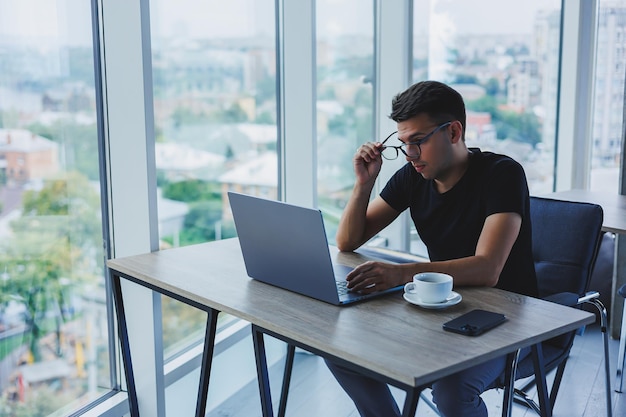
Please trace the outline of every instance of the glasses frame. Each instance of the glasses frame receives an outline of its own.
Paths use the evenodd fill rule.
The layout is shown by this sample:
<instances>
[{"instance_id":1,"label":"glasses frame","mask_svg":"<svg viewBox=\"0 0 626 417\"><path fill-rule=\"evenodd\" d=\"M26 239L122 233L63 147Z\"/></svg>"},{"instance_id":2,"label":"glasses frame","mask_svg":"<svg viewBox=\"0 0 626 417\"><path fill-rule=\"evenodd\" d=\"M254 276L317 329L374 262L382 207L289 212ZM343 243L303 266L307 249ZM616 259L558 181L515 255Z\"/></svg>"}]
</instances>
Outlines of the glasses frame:
<instances>
[{"instance_id":1,"label":"glasses frame","mask_svg":"<svg viewBox=\"0 0 626 417\"><path fill-rule=\"evenodd\" d=\"M430 132L420 139L416 141L412 142L404 143L398 146L390 145L385 145L388 139L398 132L395 131L385 138L381 143L382 147L381 154L385 159L389 160L393 160L397 159L399 155L399 151L403 153L405 156L409 157L408 153L403 149L408 146L416 146L418 151L417 155L410 157L414 158L418 158L421 154L421 145L428 141L431 137L441 129L450 125L453 121L448 121L439 125ZM395 157L392 158L385 156L384 152L387 148L396 150Z\"/></svg>"}]
</instances>

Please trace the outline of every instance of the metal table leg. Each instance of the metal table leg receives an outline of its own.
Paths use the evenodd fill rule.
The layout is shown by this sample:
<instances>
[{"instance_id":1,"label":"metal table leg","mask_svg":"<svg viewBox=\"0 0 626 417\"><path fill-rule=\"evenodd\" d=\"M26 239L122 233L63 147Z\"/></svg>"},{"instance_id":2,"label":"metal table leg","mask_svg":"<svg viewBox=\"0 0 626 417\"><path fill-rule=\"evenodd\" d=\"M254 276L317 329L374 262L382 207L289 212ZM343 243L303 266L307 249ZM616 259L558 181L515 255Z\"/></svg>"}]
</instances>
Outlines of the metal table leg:
<instances>
[{"instance_id":1,"label":"metal table leg","mask_svg":"<svg viewBox=\"0 0 626 417\"><path fill-rule=\"evenodd\" d=\"M219 311L212 309L206 313L208 314L206 329L200 376L200 380L196 408L196 417L203 417L206 412L206 406L213 354L215 343L216 327Z\"/></svg>"},{"instance_id":2,"label":"metal table leg","mask_svg":"<svg viewBox=\"0 0 626 417\"><path fill-rule=\"evenodd\" d=\"M132 365L129 342L128 330L126 320L122 295L120 276L116 274L112 274L112 283L114 300L117 313L116 315L117 319L121 350L127 384L128 394L130 413L131 417L139 417L139 412L136 389Z\"/></svg>"},{"instance_id":3,"label":"metal table leg","mask_svg":"<svg viewBox=\"0 0 626 417\"><path fill-rule=\"evenodd\" d=\"M257 326L252 325L252 332L255 355L257 371L257 377L259 388L261 401L262 413L263 417L274 417L272 406L269 377L263 333Z\"/></svg>"},{"instance_id":4,"label":"metal table leg","mask_svg":"<svg viewBox=\"0 0 626 417\"><path fill-rule=\"evenodd\" d=\"M552 417L552 409L548 395L546 380L546 376L541 343L533 345L531 351L535 374L535 378L540 408L541 417Z\"/></svg>"},{"instance_id":5,"label":"metal table leg","mask_svg":"<svg viewBox=\"0 0 626 417\"><path fill-rule=\"evenodd\" d=\"M295 346L291 344L287 344L287 351L284 370L282 387L278 413L278 417L284 417L286 412L287 399L293 366L294 359L295 355Z\"/></svg>"},{"instance_id":6,"label":"metal table leg","mask_svg":"<svg viewBox=\"0 0 626 417\"><path fill-rule=\"evenodd\" d=\"M407 394L403 408L402 415L404 417L414 417L415 415L420 395L423 389L422 387L411 389L407 389L406 392Z\"/></svg>"}]
</instances>

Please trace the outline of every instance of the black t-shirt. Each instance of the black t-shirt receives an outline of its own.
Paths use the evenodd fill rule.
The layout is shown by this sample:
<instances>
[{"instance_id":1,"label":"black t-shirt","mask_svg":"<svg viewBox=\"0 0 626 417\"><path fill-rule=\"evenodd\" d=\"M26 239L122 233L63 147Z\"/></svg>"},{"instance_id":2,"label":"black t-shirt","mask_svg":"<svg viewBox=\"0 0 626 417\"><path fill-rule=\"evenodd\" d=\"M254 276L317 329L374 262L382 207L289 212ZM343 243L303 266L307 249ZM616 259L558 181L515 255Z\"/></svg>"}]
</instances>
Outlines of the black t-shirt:
<instances>
[{"instance_id":1,"label":"black t-shirt","mask_svg":"<svg viewBox=\"0 0 626 417\"><path fill-rule=\"evenodd\" d=\"M503 269L496 287L514 292L532 296L538 296L537 283L532 255L531 229L528 186L523 168L514 160L506 156L471 148L468 170L453 188L442 194L437 191L433 180L426 180L408 163L397 171L385 186L380 195L389 205L400 213L408 208L418 233L425 244L431 261L441 261L473 256L486 218L493 213L511 212L520 213L522 220L520 232Z\"/></svg>"}]
</instances>

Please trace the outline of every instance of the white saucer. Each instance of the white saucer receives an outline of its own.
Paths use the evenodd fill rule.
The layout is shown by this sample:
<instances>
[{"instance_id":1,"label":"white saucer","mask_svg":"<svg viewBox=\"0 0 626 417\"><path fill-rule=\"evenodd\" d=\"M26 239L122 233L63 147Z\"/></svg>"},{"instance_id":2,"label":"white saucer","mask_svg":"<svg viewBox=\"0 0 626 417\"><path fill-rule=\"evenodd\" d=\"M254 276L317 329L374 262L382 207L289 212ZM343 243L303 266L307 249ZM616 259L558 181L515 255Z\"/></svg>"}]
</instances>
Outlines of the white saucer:
<instances>
[{"instance_id":1,"label":"white saucer","mask_svg":"<svg viewBox=\"0 0 626 417\"><path fill-rule=\"evenodd\" d=\"M452 291L448 297L444 302L434 303L430 303L422 302L417 296L412 294L404 293L403 296L406 301L412 304L417 305L424 308L431 309L441 309L449 307L457 304L461 302L462 297L459 293Z\"/></svg>"}]
</instances>

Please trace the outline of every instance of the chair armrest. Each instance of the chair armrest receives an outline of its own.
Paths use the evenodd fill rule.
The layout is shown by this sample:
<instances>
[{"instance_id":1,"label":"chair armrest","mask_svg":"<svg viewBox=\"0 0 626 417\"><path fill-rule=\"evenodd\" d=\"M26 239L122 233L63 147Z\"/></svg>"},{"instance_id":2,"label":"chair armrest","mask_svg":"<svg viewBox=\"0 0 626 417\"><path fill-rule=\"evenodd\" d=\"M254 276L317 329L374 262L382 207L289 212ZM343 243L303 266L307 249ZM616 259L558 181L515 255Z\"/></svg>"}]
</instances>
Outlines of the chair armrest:
<instances>
[{"instance_id":1,"label":"chair armrest","mask_svg":"<svg viewBox=\"0 0 626 417\"><path fill-rule=\"evenodd\" d=\"M563 305L573 307L586 302L593 302L592 300L598 299L600 295L598 291L590 291L581 296L577 294L569 292L564 292L555 294L542 298L544 300L554 302Z\"/></svg>"},{"instance_id":2,"label":"chair armrest","mask_svg":"<svg viewBox=\"0 0 626 417\"><path fill-rule=\"evenodd\" d=\"M581 304L585 302L590 302L595 303L596 301L599 302L598 298L599 299L600 295L598 291L589 291L583 296L578 299L578 304Z\"/></svg>"},{"instance_id":3,"label":"chair armrest","mask_svg":"<svg viewBox=\"0 0 626 417\"><path fill-rule=\"evenodd\" d=\"M563 292L544 297L543 300L544 300L560 304L566 306L574 307L579 304L579 295L574 293L568 292Z\"/></svg>"}]
</instances>

